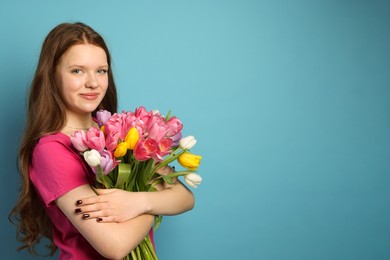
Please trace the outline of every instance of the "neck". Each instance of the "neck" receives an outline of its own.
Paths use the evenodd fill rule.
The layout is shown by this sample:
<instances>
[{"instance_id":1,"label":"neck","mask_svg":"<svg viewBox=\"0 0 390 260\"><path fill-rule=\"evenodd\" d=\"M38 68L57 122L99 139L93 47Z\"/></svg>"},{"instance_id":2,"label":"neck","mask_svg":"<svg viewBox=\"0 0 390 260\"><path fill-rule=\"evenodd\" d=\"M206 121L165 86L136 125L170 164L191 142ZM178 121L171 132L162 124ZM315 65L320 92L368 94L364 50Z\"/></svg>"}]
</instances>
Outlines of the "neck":
<instances>
[{"instance_id":1,"label":"neck","mask_svg":"<svg viewBox=\"0 0 390 260\"><path fill-rule=\"evenodd\" d=\"M94 122L91 114L81 114L83 115L78 114L68 113L67 116L67 120L65 125L65 129L66 128L73 130L87 130L93 126L94 124Z\"/></svg>"},{"instance_id":2,"label":"neck","mask_svg":"<svg viewBox=\"0 0 390 260\"><path fill-rule=\"evenodd\" d=\"M92 123L90 126L86 127L75 127L68 125L64 126L67 127L74 130L87 130L94 125Z\"/></svg>"}]
</instances>

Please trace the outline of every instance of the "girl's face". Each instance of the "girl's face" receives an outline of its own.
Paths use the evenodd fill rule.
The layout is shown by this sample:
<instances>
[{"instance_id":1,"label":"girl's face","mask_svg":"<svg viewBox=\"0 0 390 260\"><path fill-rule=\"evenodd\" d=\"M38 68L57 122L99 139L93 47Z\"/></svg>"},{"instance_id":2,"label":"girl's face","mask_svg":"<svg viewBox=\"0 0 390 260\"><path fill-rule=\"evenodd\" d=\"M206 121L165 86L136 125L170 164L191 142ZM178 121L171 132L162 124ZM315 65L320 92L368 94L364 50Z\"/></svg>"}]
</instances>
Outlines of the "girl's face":
<instances>
[{"instance_id":1,"label":"girl's face","mask_svg":"<svg viewBox=\"0 0 390 260\"><path fill-rule=\"evenodd\" d=\"M108 66L106 54L104 50L97 46L89 44L79 44L71 47L63 54L56 68L56 81L60 89L61 94L66 106L68 116L73 115L89 114L95 110L101 102L108 88Z\"/></svg>"}]
</instances>

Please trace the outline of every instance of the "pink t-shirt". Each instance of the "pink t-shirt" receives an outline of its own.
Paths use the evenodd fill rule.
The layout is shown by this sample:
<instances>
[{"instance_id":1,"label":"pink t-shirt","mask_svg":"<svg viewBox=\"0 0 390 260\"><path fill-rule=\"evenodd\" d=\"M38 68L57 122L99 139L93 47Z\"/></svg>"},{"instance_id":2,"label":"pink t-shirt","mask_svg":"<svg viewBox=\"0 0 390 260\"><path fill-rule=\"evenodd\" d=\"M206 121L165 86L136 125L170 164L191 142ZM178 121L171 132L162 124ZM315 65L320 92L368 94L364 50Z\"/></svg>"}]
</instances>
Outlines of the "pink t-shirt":
<instances>
[{"instance_id":1,"label":"pink t-shirt","mask_svg":"<svg viewBox=\"0 0 390 260\"><path fill-rule=\"evenodd\" d=\"M47 213L51 220L53 225L53 234L54 242L60 250L59 259L105 259L93 248L56 205L54 201L61 196L73 189L82 185L92 183L94 176L89 169L77 151L73 149L69 137L61 133L58 133L42 137L37 144L33 153L32 164L30 168L30 178L43 202Z\"/></svg>"},{"instance_id":2,"label":"pink t-shirt","mask_svg":"<svg viewBox=\"0 0 390 260\"><path fill-rule=\"evenodd\" d=\"M41 137L33 152L32 164L30 168L30 178L43 202L47 213L50 218L53 225L53 234L54 242L60 250L59 259L81 259L85 260L92 259L97 260L102 259L106 259L97 252L73 225L57 206L54 202L56 199L73 189L85 184L92 184L96 177L85 163L79 152L74 149L68 136L61 133L57 133ZM153 230L151 229L149 234L154 247Z\"/></svg>"}]
</instances>

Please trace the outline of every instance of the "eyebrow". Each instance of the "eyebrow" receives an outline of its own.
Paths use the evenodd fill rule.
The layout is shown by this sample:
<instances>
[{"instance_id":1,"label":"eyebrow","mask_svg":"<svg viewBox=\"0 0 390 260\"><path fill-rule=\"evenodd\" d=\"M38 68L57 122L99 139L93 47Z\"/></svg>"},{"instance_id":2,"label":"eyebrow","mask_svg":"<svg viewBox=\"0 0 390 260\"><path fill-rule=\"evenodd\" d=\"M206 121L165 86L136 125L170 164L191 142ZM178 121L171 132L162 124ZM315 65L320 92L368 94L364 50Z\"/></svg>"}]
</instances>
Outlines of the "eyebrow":
<instances>
[{"instance_id":1,"label":"eyebrow","mask_svg":"<svg viewBox=\"0 0 390 260\"><path fill-rule=\"evenodd\" d=\"M76 67L81 68L85 68L87 67L83 65L73 64L71 65L69 65L68 68L72 68ZM109 68L109 65L107 64L102 65L96 66L99 68Z\"/></svg>"}]
</instances>

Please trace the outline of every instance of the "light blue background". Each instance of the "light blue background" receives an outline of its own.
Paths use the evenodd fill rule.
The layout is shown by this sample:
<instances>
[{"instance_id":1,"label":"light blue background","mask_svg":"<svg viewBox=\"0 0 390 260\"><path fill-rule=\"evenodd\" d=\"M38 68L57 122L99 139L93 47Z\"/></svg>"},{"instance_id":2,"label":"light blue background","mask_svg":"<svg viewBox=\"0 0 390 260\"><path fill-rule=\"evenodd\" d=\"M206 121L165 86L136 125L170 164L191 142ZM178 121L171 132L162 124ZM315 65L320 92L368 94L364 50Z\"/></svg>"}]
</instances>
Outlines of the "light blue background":
<instances>
[{"instance_id":1,"label":"light blue background","mask_svg":"<svg viewBox=\"0 0 390 260\"><path fill-rule=\"evenodd\" d=\"M166 217L156 236L158 253L161 260L225 259L390 259L390 1L308 1L195 0L191 1L98 1L2 0L0 8L0 29L1 138L0 259L30 259L26 252L16 253L15 229L6 218L16 199L18 191L18 177L15 165L17 148L24 124L26 89L32 77L42 41L51 28L64 21L82 21L92 26L105 37L113 55L115 73L120 96L120 109L132 109L140 105L165 112L171 109L185 124L184 133L196 135L199 144L191 151L204 156L199 172L205 181L196 191L196 206L193 211L174 217Z\"/></svg>"}]
</instances>

